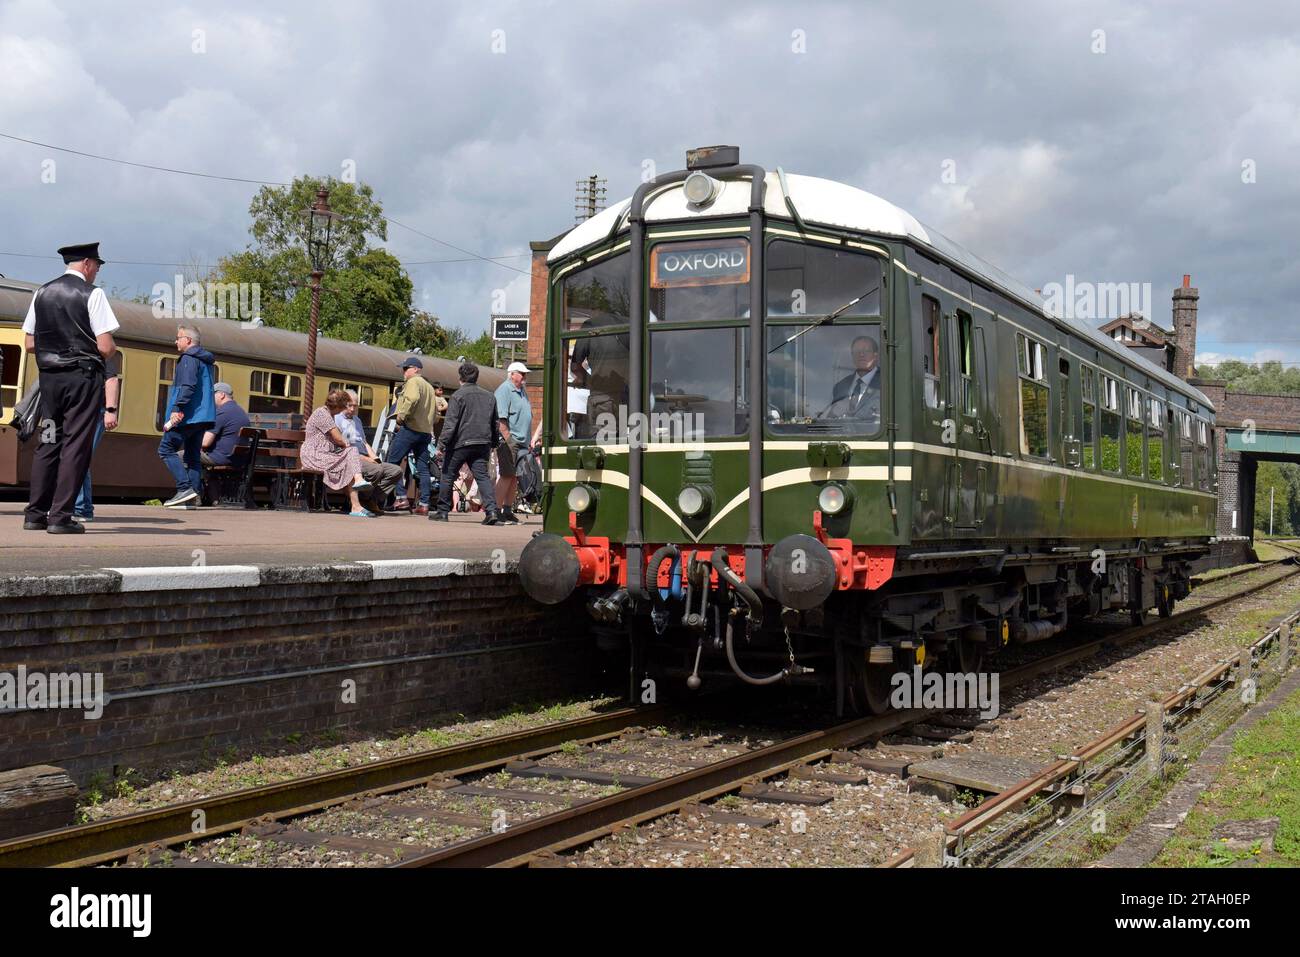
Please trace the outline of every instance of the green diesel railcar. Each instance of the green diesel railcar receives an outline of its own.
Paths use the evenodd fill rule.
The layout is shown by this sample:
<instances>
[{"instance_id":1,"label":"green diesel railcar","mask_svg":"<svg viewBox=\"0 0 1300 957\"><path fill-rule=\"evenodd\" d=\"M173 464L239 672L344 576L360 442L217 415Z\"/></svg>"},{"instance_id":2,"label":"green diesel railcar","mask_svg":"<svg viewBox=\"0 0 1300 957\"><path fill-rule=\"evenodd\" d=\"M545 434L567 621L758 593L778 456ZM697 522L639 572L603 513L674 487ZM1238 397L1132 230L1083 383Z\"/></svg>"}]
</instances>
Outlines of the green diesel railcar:
<instances>
[{"instance_id":1,"label":"green diesel railcar","mask_svg":"<svg viewBox=\"0 0 1300 957\"><path fill-rule=\"evenodd\" d=\"M1125 608L1138 621L1188 595L1190 563L1208 550L1216 516L1212 405L1202 393L1082 323L1049 316L1034 292L874 195L843 184L740 164L737 149L692 150L686 170L665 174L567 234L551 251L545 371L545 531L528 543L520 577L534 599L557 603L582 588L605 641L627 642L634 693L649 673L684 673L692 689L721 675L754 683L819 683L835 691L841 710L882 709L894 674L917 667L973 671L1008 643L1047 639L1074 617Z\"/></svg>"}]
</instances>

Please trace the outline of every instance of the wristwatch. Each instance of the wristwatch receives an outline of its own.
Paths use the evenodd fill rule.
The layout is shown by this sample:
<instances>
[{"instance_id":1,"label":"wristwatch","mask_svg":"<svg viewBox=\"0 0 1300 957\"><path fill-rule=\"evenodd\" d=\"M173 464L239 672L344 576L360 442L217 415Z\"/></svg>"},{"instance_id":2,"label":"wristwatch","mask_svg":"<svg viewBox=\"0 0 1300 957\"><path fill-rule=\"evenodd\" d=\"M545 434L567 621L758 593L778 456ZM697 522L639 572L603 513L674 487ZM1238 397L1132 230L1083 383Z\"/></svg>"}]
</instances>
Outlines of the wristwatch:
<instances>
[{"instance_id":1,"label":"wristwatch","mask_svg":"<svg viewBox=\"0 0 1300 957\"><path fill-rule=\"evenodd\" d=\"M117 414L119 408L115 407L105 407L104 410L107 413Z\"/></svg>"}]
</instances>

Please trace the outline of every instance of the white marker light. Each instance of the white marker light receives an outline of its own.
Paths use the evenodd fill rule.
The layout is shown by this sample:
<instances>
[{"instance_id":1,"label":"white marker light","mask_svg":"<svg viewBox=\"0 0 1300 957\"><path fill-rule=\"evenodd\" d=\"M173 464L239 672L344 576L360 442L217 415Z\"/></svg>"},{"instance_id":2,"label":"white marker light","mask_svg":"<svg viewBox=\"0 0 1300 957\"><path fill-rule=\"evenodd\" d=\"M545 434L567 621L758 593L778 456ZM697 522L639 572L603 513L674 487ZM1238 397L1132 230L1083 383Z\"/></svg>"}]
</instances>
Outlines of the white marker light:
<instances>
[{"instance_id":1,"label":"white marker light","mask_svg":"<svg viewBox=\"0 0 1300 957\"><path fill-rule=\"evenodd\" d=\"M578 513L583 513L590 509L594 502L594 495L592 489L585 485L580 484L575 486L568 492L567 501L569 510Z\"/></svg>"},{"instance_id":2,"label":"white marker light","mask_svg":"<svg viewBox=\"0 0 1300 957\"><path fill-rule=\"evenodd\" d=\"M687 200L694 206L706 206L714 201L720 191L721 183L701 171L695 171L688 175L683 184L683 190Z\"/></svg>"},{"instance_id":3,"label":"white marker light","mask_svg":"<svg viewBox=\"0 0 1300 957\"><path fill-rule=\"evenodd\" d=\"M834 484L828 484L821 489L818 498L818 505L821 511L830 515L838 514L844 509L847 503L847 497L842 486Z\"/></svg>"},{"instance_id":4,"label":"white marker light","mask_svg":"<svg viewBox=\"0 0 1300 957\"><path fill-rule=\"evenodd\" d=\"M695 486L686 486L680 492L678 498L678 506L683 515L690 516L697 516L705 509L707 502L704 492Z\"/></svg>"}]
</instances>

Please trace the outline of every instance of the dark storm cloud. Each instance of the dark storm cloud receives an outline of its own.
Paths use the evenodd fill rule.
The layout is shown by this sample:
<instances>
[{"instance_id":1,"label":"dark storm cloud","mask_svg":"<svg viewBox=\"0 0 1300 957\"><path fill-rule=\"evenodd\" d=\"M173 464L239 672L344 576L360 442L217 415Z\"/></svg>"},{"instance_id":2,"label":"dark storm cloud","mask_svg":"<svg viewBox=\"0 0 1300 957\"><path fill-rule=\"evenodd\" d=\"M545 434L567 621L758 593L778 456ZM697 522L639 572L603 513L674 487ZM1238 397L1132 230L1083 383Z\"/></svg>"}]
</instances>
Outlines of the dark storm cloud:
<instances>
[{"instance_id":1,"label":"dark storm cloud","mask_svg":"<svg viewBox=\"0 0 1300 957\"><path fill-rule=\"evenodd\" d=\"M305 172L338 174L348 159L377 191L391 217L486 256L517 254L572 223L573 180L595 171L608 178L611 200L631 193L646 167L675 168L689 145L734 141L756 162L852 183L890 199L1035 287L1066 279L1153 284L1156 321L1168 324L1168 292L1187 271L1201 290L1201 352L1300 360L1300 335L1289 318L1300 293L1295 239L1300 198L1300 14L1290 5L1133 5L754 3L733 8L687 2L504 4L227 4L221 9L122 3L88 15L83 6L14 1L0 7L0 131L161 165L280 180ZM44 252L71 240L102 239L108 258L208 261L247 242L247 204L254 187L122 168L0 140L4 252ZM526 279L511 269L478 263L410 266L420 305L475 330L484 327L495 290L508 288L511 310L526 302ZM463 254L394 228L388 246L406 260L463 259ZM146 290L175 269L115 266L104 282ZM41 279L57 263L0 256L5 274ZM41 182L41 162L57 161L57 182ZM193 53L194 31L203 29L206 52ZM1246 161L1253 161L1257 182L1241 181Z\"/></svg>"}]
</instances>

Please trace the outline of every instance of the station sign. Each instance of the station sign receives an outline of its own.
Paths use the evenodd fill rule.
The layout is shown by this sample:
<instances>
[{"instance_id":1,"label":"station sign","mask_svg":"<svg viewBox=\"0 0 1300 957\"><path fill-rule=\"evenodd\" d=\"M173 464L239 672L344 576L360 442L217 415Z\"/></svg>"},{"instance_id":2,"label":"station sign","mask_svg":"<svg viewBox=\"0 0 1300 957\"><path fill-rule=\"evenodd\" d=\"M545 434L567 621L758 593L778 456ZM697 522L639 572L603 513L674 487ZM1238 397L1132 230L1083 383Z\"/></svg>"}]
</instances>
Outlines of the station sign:
<instances>
[{"instance_id":1,"label":"station sign","mask_svg":"<svg viewBox=\"0 0 1300 957\"><path fill-rule=\"evenodd\" d=\"M529 335L529 316L521 316L497 317L493 316L492 338L497 341L508 342L527 342Z\"/></svg>"}]
</instances>

